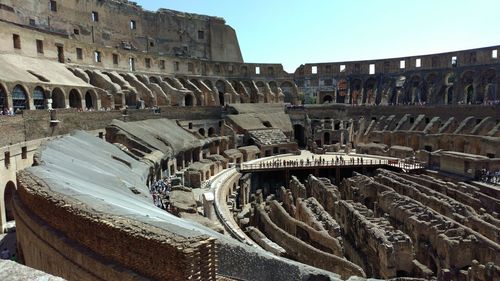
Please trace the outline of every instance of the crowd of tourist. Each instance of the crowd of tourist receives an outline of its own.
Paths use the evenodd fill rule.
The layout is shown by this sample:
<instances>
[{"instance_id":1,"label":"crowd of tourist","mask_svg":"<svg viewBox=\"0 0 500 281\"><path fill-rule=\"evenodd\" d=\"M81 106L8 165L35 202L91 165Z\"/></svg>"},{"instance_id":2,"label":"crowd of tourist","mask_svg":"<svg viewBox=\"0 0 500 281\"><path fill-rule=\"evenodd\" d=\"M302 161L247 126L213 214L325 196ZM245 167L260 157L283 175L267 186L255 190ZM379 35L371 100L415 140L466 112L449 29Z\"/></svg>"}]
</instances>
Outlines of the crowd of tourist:
<instances>
[{"instance_id":1,"label":"crowd of tourist","mask_svg":"<svg viewBox=\"0 0 500 281\"><path fill-rule=\"evenodd\" d=\"M500 169L496 171L490 171L485 169L481 169L478 177L480 181L487 183L498 184L500 184Z\"/></svg>"},{"instance_id":2,"label":"crowd of tourist","mask_svg":"<svg viewBox=\"0 0 500 281\"><path fill-rule=\"evenodd\" d=\"M259 163L259 168L267 168L290 167L318 166L344 165L354 165L373 164L373 159L368 162L361 157L351 157L346 161L343 156L337 156L334 158L332 157L331 161L327 160L323 157L316 157L312 156L311 158L302 159L288 160L279 159L271 161L263 162Z\"/></svg>"},{"instance_id":3,"label":"crowd of tourist","mask_svg":"<svg viewBox=\"0 0 500 281\"><path fill-rule=\"evenodd\" d=\"M11 253L8 248L4 248L0 253L0 259L7 260L17 261L17 258L15 253Z\"/></svg>"},{"instance_id":4,"label":"crowd of tourist","mask_svg":"<svg viewBox=\"0 0 500 281\"><path fill-rule=\"evenodd\" d=\"M84 112L103 111L112 111L113 109L109 107L102 107L97 110L92 107L88 108L77 108L77 111L80 112ZM4 115L5 116L13 116L17 114L19 110L14 110L11 108L5 108L2 110L0 110L0 116Z\"/></svg>"},{"instance_id":5,"label":"crowd of tourist","mask_svg":"<svg viewBox=\"0 0 500 281\"><path fill-rule=\"evenodd\" d=\"M172 190L172 184L170 178L165 177L161 180L156 181L150 188L150 194L152 195L155 206L164 210L168 210L169 205L170 201L170 193Z\"/></svg>"},{"instance_id":6,"label":"crowd of tourist","mask_svg":"<svg viewBox=\"0 0 500 281\"><path fill-rule=\"evenodd\" d=\"M5 108L2 110L0 110L0 115L13 116L16 114L16 111L11 108L9 109L10 108Z\"/></svg>"}]
</instances>

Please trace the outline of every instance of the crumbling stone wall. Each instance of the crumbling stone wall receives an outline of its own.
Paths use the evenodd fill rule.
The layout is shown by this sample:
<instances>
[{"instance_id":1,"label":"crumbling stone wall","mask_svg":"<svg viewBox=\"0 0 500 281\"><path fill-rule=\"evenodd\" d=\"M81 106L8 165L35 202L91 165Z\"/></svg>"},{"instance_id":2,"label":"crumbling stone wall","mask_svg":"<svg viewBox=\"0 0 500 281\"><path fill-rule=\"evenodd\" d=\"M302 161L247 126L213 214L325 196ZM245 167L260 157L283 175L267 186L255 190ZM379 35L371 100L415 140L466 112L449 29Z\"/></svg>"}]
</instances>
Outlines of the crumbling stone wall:
<instances>
[{"instance_id":1,"label":"crumbling stone wall","mask_svg":"<svg viewBox=\"0 0 500 281\"><path fill-rule=\"evenodd\" d=\"M360 175L344 181L341 190L344 197L369 205L378 214L386 213L392 222L411 237L415 253L414 264L421 268L428 267L422 271L431 271L436 275L447 274L453 278L459 277L468 275L459 269L469 268L476 259L481 265L490 262L497 263L500 249L498 244L488 238L491 232L472 229L458 222L466 206L454 203L457 208L457 212L450 211L446 201L438 200L433 203L429 202L430 196L418 195L412 185L399 186L398 181L391 181L391 186L386 185L389 181L382 181L380 175L373 178ZM412 190L405 193L401 188ZM389 174L385 170L383 174ZM477 217L474 221L481 218Z\"/></svg>"},{"instance_id":2,"label":"crumbling stone wall","mask_svg":"<svg viewBox=\"0 0 500 281\"><path fill-rule=\"evenodd\" d=\"M342 240L340 227L336 221L323 207L314 197L309 197L311 198L305 199L298 198L297 203L295 218L303 222L317 230L320 231L326 230L330 236L335 237L340 241Z\"/></svg>"},{"instance_id":3,"label":"crumbling stone wall","mask_svg":"<svg viewBox=\"0 0 500 281\"><path fill-rule=\"evenodd\" d=\"M287 255L301 262L340 274L343 278L347 278L350 276L365 276L363 270L358 266L346 260L334 255L322 251L317 249L288 233L276 225L269 217L266 211L261 207L257 205L255 209L255 223L266 236L277 243L286 250Z\"/></svg>"},{"instance_id":4,"label":"crumbling stone wall","mask_svg":"<svg viewBox=\"0 0 500 281\"><path fill-rule=\"evenodd\" d=\"M325 230L319 231L298 220L295 219L289 215L277 201L273 200L273 201L268 202L270 210L269 216L273 222L283 230L310 245L322 251L342 257L343 255L343 250L341 244L336 238L329 236Z\"/></svg>"},{"instance_id":5,"label":"crumbling stone wall","mask_svg":"<svg viewBox=\"0 0 500 281\"><path fill-rule=\"evenodd\" d=\"M215 239L205 236L186 238L175 236L166 231L132 221L106 215L93 213L86 207L71 199L48 193L48 187L40 180L23 171L19 178L18 196L15 206L21 234L18 239L20 250L27 265L47 271L71 280L92 279L121 280L129 280L142 277L163 280L215 280L217 269L217 258ZM130 245L142 245L139 247L130 247ZM148 233L142 230L148 228ZM164 243L167 239L171 243Z\"/></svg>"},{"instance_id":6,"label":"crumbling stone wall","mask_svg":"<svg viewBox=\"0 0 500 281\"><path fill-rule=\"evenodd\" d=\"M328 179L324 178L319 178L312 176L314 175L309 175L307 183L307 187L308 197L313 197L317 199L320 204L324 207L327 212L332 213L334 209L334 205L337 200L340 199L340 193L337 187L331 183Z\"/></svg>"},{"instance_id":7,"label":"crumbling stone wall","mask_svg":"<svg viewBox=\"0 0 500 281\"><path fill-rule=\"evenodd\" d=\"M300 182L295 176L292 176L292 177L289 184L290 189L292 193L293 198L307 198L307 193L305 185Z\"/></svg>"},{"instance_id":8,"label":"crumbling stone wall","mask_svg":"<svg viewBox=\"0 0 500 281\"><path fill-rule=\"evenodd\" d=\"M405 275L410 275L413 271L413 246L410 237L399 230L394 229L388 221L382 217L375 217L371 211L364 205L350 201L341 200L336 203L335 214L335 218L341 225L345 238L350 240L350 244L355 246L356 250L363 253L364 261L362 265L365 271L372 276L386 279L397 276L399 272L405 272Z\"/></svg>"}]
</instances>

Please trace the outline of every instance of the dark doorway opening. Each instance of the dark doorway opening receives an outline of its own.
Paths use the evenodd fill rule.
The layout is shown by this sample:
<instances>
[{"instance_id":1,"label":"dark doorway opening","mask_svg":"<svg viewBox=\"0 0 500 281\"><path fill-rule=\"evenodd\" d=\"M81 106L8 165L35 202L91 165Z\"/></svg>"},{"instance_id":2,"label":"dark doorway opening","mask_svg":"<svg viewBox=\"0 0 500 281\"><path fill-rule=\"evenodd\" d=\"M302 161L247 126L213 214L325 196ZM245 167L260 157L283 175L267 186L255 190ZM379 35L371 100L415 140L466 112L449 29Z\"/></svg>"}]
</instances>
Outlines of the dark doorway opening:
<instances>
[{"instance_id":1,"label":"dark doorway opening","mask_svg":"<svg viewBox=\"0 0 500 281\"><path fill-rule=\"evenodd\" d=\"M305 140L305 131L303 126L299 124L297 124L293 126L294 132L294 137L297 142L299 147L301 148L305 148L306 145Z\"/></svg>"}]
</instances>

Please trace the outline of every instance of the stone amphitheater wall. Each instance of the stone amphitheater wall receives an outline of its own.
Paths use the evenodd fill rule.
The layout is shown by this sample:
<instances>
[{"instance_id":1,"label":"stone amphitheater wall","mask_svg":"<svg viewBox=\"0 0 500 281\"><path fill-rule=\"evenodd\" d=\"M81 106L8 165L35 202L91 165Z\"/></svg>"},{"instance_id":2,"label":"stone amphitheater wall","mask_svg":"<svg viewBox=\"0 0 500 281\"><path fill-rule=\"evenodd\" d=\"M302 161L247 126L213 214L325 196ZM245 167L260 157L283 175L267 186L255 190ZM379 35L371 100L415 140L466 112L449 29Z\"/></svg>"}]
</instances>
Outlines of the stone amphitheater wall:
<instances>
[{"instance_id":1,"label":"stone amphitheater wall","mask_svg":"<svg viewBox=\"0 0 500 281\"><path fill-rule=\"evenodd\" d=\"M25 172L21 172L16 200L16 221L19 217L20 225L19 244L27 265L59 275L70 280L87 280L92 279L115 280L128 280L145 278L163 280L186 280L192 278L196 280L215 279L216 252L214 239L206 236L183 238L139 222L92 212L86 206L71 199L46 192L48 188L43 181L31 176ZM47 227L44 232L42 225ZM64 264L72 270L67 270ZM146 235L144 229L148 230Z\"/></svg>"},{"instance_id":2,"label":"stone amphitheater wall","mask_svg":"<svg viewBox=\"0 0 500 281\"><path fill-rule=\"evenodd\" d=\"M74 130L80 129L89 131L103 129L114 119L118 119L128 121L137 121L151 119L163 118L187 120L208 119L220 119L222 114L222 109L219 107L198 107L194 108L180 107L171 107L160 109L160 114L152 110L127 110L126 112L118 111L104 111L80 112L75 109L69 109L57 110L52 113L42 110L38 111L34 110L26 110L21 114L14 116L0 116L0 125L2 129L10 133L3 135L0 139L0 147L22 142L60 135L67 134ZM55 119L57 122L50 122Z\"/></svg>"}]
</instances>

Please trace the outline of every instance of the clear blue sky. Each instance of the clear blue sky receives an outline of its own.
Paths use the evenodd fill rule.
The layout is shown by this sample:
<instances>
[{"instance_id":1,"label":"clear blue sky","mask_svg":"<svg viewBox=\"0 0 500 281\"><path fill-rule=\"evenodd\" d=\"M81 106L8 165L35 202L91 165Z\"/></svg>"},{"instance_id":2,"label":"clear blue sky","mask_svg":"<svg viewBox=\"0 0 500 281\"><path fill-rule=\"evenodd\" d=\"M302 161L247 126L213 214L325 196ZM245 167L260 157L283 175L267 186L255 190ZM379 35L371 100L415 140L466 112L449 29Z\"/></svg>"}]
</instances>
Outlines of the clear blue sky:
<instances>
[{"instance_id":1,"label":"clear blue sky","mask_svg":"<svg viewBox=\"0 0 500 281\"><path fill-rule=\"evenodd\" d=\"M300 65L306 63L342 61L397 57L458 50L496 45L500 45L500 0L307 0L135 0L147 10L156 10L161 7L176 10L222 17L236 30L241 49L245 62L268 63L282 63L288 72L293 72Z\"/></svg>"}]
</instances>

